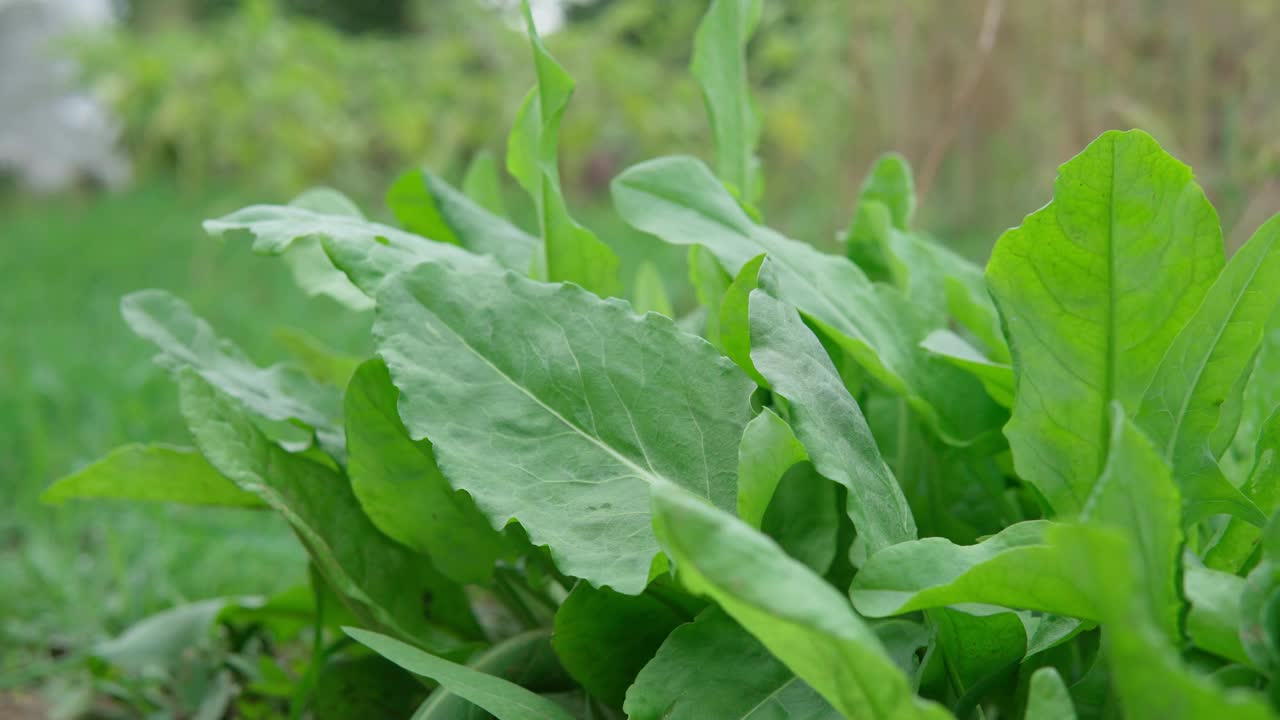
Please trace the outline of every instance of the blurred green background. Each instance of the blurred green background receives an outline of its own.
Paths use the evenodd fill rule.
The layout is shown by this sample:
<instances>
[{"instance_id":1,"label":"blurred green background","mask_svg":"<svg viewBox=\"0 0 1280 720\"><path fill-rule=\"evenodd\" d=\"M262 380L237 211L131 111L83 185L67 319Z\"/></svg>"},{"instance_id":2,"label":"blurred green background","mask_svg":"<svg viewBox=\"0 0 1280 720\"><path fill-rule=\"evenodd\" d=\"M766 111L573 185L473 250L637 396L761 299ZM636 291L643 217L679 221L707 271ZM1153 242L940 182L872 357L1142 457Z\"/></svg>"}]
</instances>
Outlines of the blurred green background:
<instances>
[{"instance_id":1,"label":"blurred green background","mask_svg":"<svg viewBox=\"0 0 1280 720\"><path fill-rule=\"evenodd\" d=\"M454 180L478 151L502 155L509 125L532 77L526 44L503 0L138 0L121 6L118 22L58 35L41 53L73 62L50 93L78 87L115 118L118 151L133 171L108 183L88 170L39 193L8 156L46 156L78 136L26 138L12 129L30 104L0 96L0 336L0 716L22 718L23 707L72 714L83 708L88 686L64 672L88 645L157 610L200 597L273 591L304 579L305 563L282 524L263 514L120 505L44 508L36 499L47 483L127 441L185 442L171 385L118 318L119 296L147 286L171 289L263 363L286 357L277 328L296 328L343 352L363 353L369 318L297 292L284 264L203 237L199 222L249 203L284 201L311 185L332 185L353 196L371 215L385 217L379 196L399 170L424 164ZM1269 31L1280 18L1278 0L770 0L749 54L752 80L765 122L761 153L767 183L761 209L771 225L820 246L834 248L865 170L879 153L897 149L913 162L921 198L917 224L979 261L1000 233L1049 199L1055 167L1106 128L1144 127L1198 172L1233 247L1280 205L1280 48ZM607 182L630 163L671 152L709 156L711 144L700 97L687 69L701 0L546 0L537 6L550 48L579 83L563 125L563 179L576 215L622 251L628 273L642 256L659 260L672 296L689 298L682 256L633 237L611 214ZM0 45L21 39L34 0L0 0ZM0 83L27 80L32 73L9 60L0 66ZM513 184L506 199L520 207Z\"/></svg>"}]
</instances>

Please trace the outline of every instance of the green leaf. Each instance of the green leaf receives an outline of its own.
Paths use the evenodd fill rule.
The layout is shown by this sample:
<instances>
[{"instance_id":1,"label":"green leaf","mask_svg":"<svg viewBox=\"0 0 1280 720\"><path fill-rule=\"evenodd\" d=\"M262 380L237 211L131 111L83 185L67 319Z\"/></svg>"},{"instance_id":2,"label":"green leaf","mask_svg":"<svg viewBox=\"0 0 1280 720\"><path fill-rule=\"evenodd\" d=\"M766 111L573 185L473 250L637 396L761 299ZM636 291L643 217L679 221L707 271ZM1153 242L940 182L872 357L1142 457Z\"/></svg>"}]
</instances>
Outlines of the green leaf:
<instances>
[{"instance_id":1,"label":"green leaf","mask_svg":"<svg viewBox=\"0 0 1280 720\"><path fill-rule=\"evenodd\" d=\"M807 452L788 424L769 408L765 408L746 425L740 444L738 462L738 480L737 513L742 520L755 529L760 529L767 510L783 475L793 466L809 459Z\"/></svg>"},{"instance_id":2,"label":"green leaf","mask_svg":"<svg viewBox=\"0 0 1280 720\"><path fill-rule=\"evenodd\" d=\"M663 548L675 565L678 580L692 591L711 598L786 665L847 717L902 718L944 718L949 716L941 707L916 697L909 681L888 656L874 632L858 616L839 593L804 565L788 557L777 544L739 520L674 485L662 484L653 486L654 526Z\"/></svg>"},{"instance_id":3,"label":"green leaf","mask_svg":"<svg viewBox=\"0 0 1280 720\"><path fill-rule=\"evenodd\" d=\"M418 679L378 655L367 654L359 656L329 656L315 678L314 694L311 699L315 720L366 720L370 718L405 718L421 703L427 691Z\"/></svg>"},{"instance_id":4,"label":"green leaf","mask_svg":"<svg viewBox=\"0 0 1280 720\"><path fill-rule=\"evenodd\" d=\"M788 400L793 428L818 472L848 489L848 513L870 552L917 537L912 513L901 489L879 453L865 418L820 344L795 310L758 289L750 293L751 357L756 368L769 382L773 392Z\"/></svg>"},{"instance_id":5,"label":"green leaf","mask_svg":"<svg viewBox=\"0 0 1280 720\"><path fill-rule=\"evenodd\" d=\"M500 177L497 162L492 152L484 148L473 155L464 175L462 186L463 191L467 197L492 214L501 217L507 214L503 197Z\"/></svg>"},{"instance_id":6,"label":"green leaf","mask_svg":"<svg viewBox=\"0 0 1280 720\"><path fill-rule=\"evenodd\" d=\"M690 619L683 611L650 594L628 596L580 582L563 602L555 615L553 646L563 665L588 693L612 706L621 707L628 688L673 630Z\"/></svg>"},{"instance_id":7,"label":"green leaf","mask_svg":"<svg viewBox=\"0 0 1280 720\"><path fill-rule=\"evenodd\" d=\"M921 343L921 347L936 356L970 373L980 381L992 399L1004 407L1012 407L1014 403L1015 385L1015 378L1012 367L1006 364L996 362L986 357L963 338L946 329L932 331Z\"/></svg>"},{"instance_id":8,"label":"green leaf","mask_svg":"<svg viewBox=\"0 0 1280 720\"><path fill-rule=\"evenodd\" d=\"M480 258L446 243L434 242L410 233L344 213L323 211L301 206L253 205L218 219L205 221L204 228L211 236L246 235L254 238L253 250L261 254L280 255L290 251L291 246L299 243L304 247L319 243L330 263L366 296L363 306L370 308L373 291L386 274L428 259L440 259L459 263L482 262Z\"/></svg>"},{"instance_id":9,"label":"green leaf","mask_svg":"<svg viewBox=\"0 0 1280 720\"><path fill-rule=\"evenodd\" d=\"M189 367L220 391L236 399L255 415L269 421L302 423L314 430L325 449L340 454L342 446L340 399L337 389L316 382L299 370L282 364L262 368L252 363L237 346L221 337L183 301L161 290L144 290L127 295L121 302L122 315L133 332L159 348L156 362L172 372ZM297 438L298 428L285 428L294 431L293 438Z\"/></svg>"},{"instance_id":10,"label":"green leaf","mask_svg":"<svg viewBox=\"0 0 1280 720\"><path fill-rule=\"evenodd\" d=\"M260 237L252 246L255 252L282 256L289 266L297 284L310 296L325 295L346 306L356 310L366 310L372 307L370 299L351 284L347 277L329 262L316 236L303 233L284 241L268 241ZM210 235L221 236L229 232L249 229L249 225L263 222L273 212L304 218L328 217L349 219L359 222L364 222L364 215L352 201L337 191L329 188L316 188L304 192L286 206L257 206L246 208L220 219L205 221L204 228Z\"/></svg>"},{"instance_id":11,"label":"green leaf","mask_svg":"<svg viewBox=\"0 0 1280 720\"><path fill-rule=\"evenodd\" d=\"M214 468L246 490L253 493L286 518L328 581L342 594L358 602L357 613L366 613L371 620L405 638L447 651L457 648L460 638L479 638L481 634L462 589L439 573L425 557L414 554L382 535L362 512L346 478L325 466L286 452L263 437L244 412L239 402L222 393L189 369L180 375L181 409L202 453Z\"/></svg>"},{"instance_id":12,"label":"green leaf","mask_svg":"<svg viewBox=\"0 0 1280 720\"><path fill-rule=\"evenodd\" d=\"M183 654L192 652L195 648L210 644L211 631L220 613L232 600L228 598L216 598L177 606L147 617L130 626L118 636L94 645L90 653L129 674L140 674L146 672L167 671L182 660Z\"/></svg>"},{"instance_id":13,"label":"green leaf","mask_svg":"<svg viewBox=\"0 0 1280 720\"><path fill-rule=\"evenodd\" d=\"M333 264L340 269L367 295L375 298L378 289L387 277L426 262L433 262L471 271L500 273L504 268L490 256L475 254L452 244L432 241L407 233L397 231L398 235L391 237L381 235L335 234L322 237L322 246Z\"/></svg>"},{"instance_id":14,"label":"green leaf","mask_svg":"<svg viewBox=\"0 0 1280 720\"><path fill-rule=\"evenodd\" d=\"M43 503L60 504L72 499L105 498L229 507L265 507L255 494L244 491L217 471L196 450L171 446L130 444L113 450L105 456L82 469L58 480L47 488L41 496Z\"/></svg>"},{"instance_id":15,"label":"green leaf","mask_svg":"<svg viewBox=\"0 0 1280 720\"><path fill-rule=\"evenodd\" d=\"M1184 567L1183 587L1190 608L1186 618L1187 634L1197 647L1235 662L1247 665L1253 664L1241 643L1239 632L1242 620L1240 607L1241 597L1245 588L1245 580L1235 575L1206 568L1195 562L1187 562Z\"/></svg>"},{"instance_id":16,"label":"green leaf","mask_svg":"<svg viewBox=\"0 0 1280 720\"><path fill-rule=\"evenodd\" d=\"M1027 629L1019 615L1013 612L1000 612L976 614L948 608L940 608L929 612L927 616L937 631L937 641L944 654L948 674L957 692L963 694L993 674L1004 672L1022 660L1026 653L1028 645Z\"/></svg>"},{"instance_id":17,"label":"green leaf","mask_svg":"<svg viewBox=\"0 0 1280 720\"><path fill-rule=\"evenodd\" d=\"M650 527L647 486L661 481L683 486L730 511L736 506L736 470L739 441L750 414L751 381L702 339L680 332L669 318L653 314L638 316L621 300L602 300L575 286L538 283L513 274L465 273L429 263L395 277L383 287L375 329L377 345L403 395L399 411L412 437L432 439L439 466L455 488L466 490L495 525L517 517L535 544L548 545L558 566L567 573L631 595L643 590L657 546Z\"/></svg>"},{"instance_id":18,"label":"green leaf","mask_svg":"<svg viewBox=\"0 0 1280 720\"><path fill-rule=\"evenodd\" d=\"M761 530L776 541L787 553L821 575L827 572L836 556L840 520L837 505L837 486L819 474L810 462L803 462L792 467L782 476L763 519Z\"/></svg>"},{"instance_id":19,"label":"green leaf","mask_svg":"<svg viewBox=\"0 0 1280 720\"><path fill-rule=\"evenodd\" d=\"M881 281L890 278L890 267L881 234L887 226L906 232L916 205L913 175L907 160L897 153L887 153L878 157L862 183L854 214L844 239L847 255L872 278Z\"/></svg>"},{"instance_id":20,"label":"green leaf","mask_svg":"<svg viewBox=\"0 0 1280 720\"><path fill-rule=\"evenodd\" d=\"M1196 720L1203 718L1227 717L1260 720L1273 717L1268 705L1255 694L1220 688L1211 680L1192 671L1182 663L1176 648L1161 632L1155 619L1149 614L1142 589L1145 575L1131 560L1138 556L1129 546L1124 533L1113 527L1058 527L1051 529L1049 540L1063 550L1064 570L1076 578L1080 591L1094 598L1104 622L1104 648L1113 688L1128 718L1139 720Z\"/></svg>"},{"instance_id":21,"label":"green leaf","mask_svg":"<svg viewBox=\"0 0 1280 720\"><path fill-rule=\"evenodd\" d=\"M1047 535L1054 523L1039 520L1017 523L976 545L959 546L941 538L927 538L886 548L872 555L854 580L850 593L855 608L864 616L881 617L937 607L974 603L1041 611L1091 620L1099 620L1099 612L1091 598L1078 589L1076 581L1061 566L1062 548L1049 542Z\"/></svg>"},{"instance_id":22,"label":"green leaf","mask_svg":"<svg viewBox=\"0 0 1280 720\"><path fill-rule=\"evenodd\" d=\"M988 282L1006 323L1014 354L1017 390L1012 419L1005 429L1019 475L1038 489L1054 512L1068 517L1080 511L1106 460L1111 401L1118 400L1128 415L1133 416L1165 352L1196 309L1224 263L1218 218L1186 166L1167 154L1145 132L1107 132L1060 168L1053 201L1000 238L987 268Z\"/></svg>"},{"instance_id":23,"label":"green leaf","mask_svg":"<svg viewBox=\"0 0 1280 720\"><path fill-rule=\"evenodd\" d=\"M674 312L663 281L662 276L657 267L652 262L644 261L636 272L633 307L640 313L651 311L670 317L674 317Z\"/></svg>"},{"instance_id":24,"label":"green leaf","mask_svg":"<svg viewBox=\"0 0 1280 720\"><path fill-rule=\"evenodd\" d=\"M746 263L726 289L719 304L720 345L726 355L748 374L760 387L768 387L768 383L755 367L750 356L751 344L750 321L750 293L759 286L759 274L767 255L761 254Z\"/></svg>"},{"instance_id":25,"label":"green leaf","mask_svg":"<svg viewBox=\"0 0 1280 720\"><path fill-rule=\"evenodd\" d=\"M1266 322L1280 300L1280 215L1263 225L1234 256L1206 294L1202 304L1174 340L1147 389L1137 420L1171 463L1182 491L1190 520L1226 512L1263 524L1266 517L1230 484L1217 464L1217 455L1210 442L1224 404L1239 388L1240 378L1247 372L1263 339Z\"/></svg>"},{"instance_id":26,"label":"green leaf","mask_svg":"<svg viewBox=\"0 0 1280 720\"><path fill-rule=\"evenodd\" d=\"M635 682L627 692L624 709L630 720L769 720L785 718L789 720L836 720L842 717L830 704L717 607L710 608L699 615L695 621L681 626L671 633L653 658L635 678Z\"/></svg>"},{"instance_id":27,"label":"green leaf","mask_svg":"<svg viewBox=\"0 0 1280 720\"><path fill-rule=\"evenodd\" d=\"M461 246L477 254L490 254L504 267L526 273L531 269L539 241L481 203L465 195L431 172L424 169L406 172L397 179L387 192L386 203L401 224L412 233L437 241Z\"/></svg>"},{"instance_id":28,"label":"green leaf","mask_svg":"<svg viewBox=\"0 0 1280 720\"><path fill-rule=\"evenodd\" d=\"M1254 666L1271 675L1280 663L1280 566L1276 561L1280 553L1280 519L1273 515L1265 529L1261 544L1262 555L1261 560L1248 574L1240 600L1240 617L1239 636L1244 649Z\"/></svg>"},{"instance_id":29,"label":"green leaf","mask_svg":"<svg viewBox=\"0 0 1280 720\"><path fill-rule=\"evenodd\" d=\"M944 279L944 285L948 311L954 320L972 334L981 343L986 354L996 362L1007 364L1011 363L1011 353L1002 328L1000 317L990 295L982 269L958 258L963 263L960 270L948 273Z\"/></svg>"},{"instance_id":30,"label":"green leaf","mask_svg":"<svg viewBox=\"0 0 1280 720\"><path fill-rule=\"evenodd\" d=\"M343 353L328 346L322 341L301 329L285 326L277 326L272 333L272 338L308 376L319 382L339 388L345 388L355 370L362 361L360 357Z\"/></svg>"},{"instance_id":31,"label":"green leaf","mask_svg":"<svg viewBox=\"0 0 1280 720\"><path fill-rule=\"evenodd\" d=\"M968 444L1004 423L1005 411L988 398L978 381L917 347L932 328L919 310L895 288L874 284L847 258L826 254L755 223L702 163L686 156L656 159L633 167L614 180L612 188L615 205L626 222L671 244L699 244L706 247L730 274L737 275L748 262L762 253L768 253L776 282L770 293L798 308L821 332L829 336L874 378L910 401L942 437L955 444Z\"/></svg>"},{"instance_id":32,"label":"green leaf","mask_svg":"<svg viewBox=\"0 0 1280 720\"><path fill-rule=\"evenodd\" d=\"M698 303L706 312L706 328L703 336L710 342L718 347L723 347L720 327L721 317L720 305L732 279L721 267L713 255L703 247L695 244L690 246L688 255L689 279L693 286Z\"/></svg>"},{"instance_id":33,"label":"green leaf","mask_svg":"<svg viewBox=\"0 0 1280 720\"><path fill-rule=\"evenodd\" d=\"M459 583L480 583L489 579L496 560L509 552L504 538L477 509L470 497L453 489L437 467L429 440L412 441L397 412L398 393L382 360L369 360L359 368L348 387L345 399L345 411L350 484L364 511L379 530L408 547L431 557L442 573Z\"/></svg>"},{"instance_id":34,"label":"green leaf","mask_svg":"<svg viewBox=\"0 0 1280 720\"><path fill-rule=\"evenodd\" d=\"M406 670L434 680L447 690L468 700L492 714L499 720L574 720L570 715L553 702L506 680L446 660L384 635L355 628L343 628L349 636Z\"/></svg>"},{"instance_id":35,"label":"green leaf","mask_svg":"<svg viewBox=\"0 0 1280 720\"><path fill-rule=\"evenodd\" d=\"M922 421L901 399L881 394L869 394L864 401L865 413L879 449L901 487L909 505L920 536L944 537L956 543L969 544L996 532L1022 517L1008 497L1006 477L988 450L948 446L932 435Z\"/></svg>"},{"instance_id":36,"label":"green leaf","mask_svg":"<svg viewBox=\"0 0 1280 720\"><path fill-rule=\"evenodd\" d=\"M1011 525L989 539L972 546L958 546L937 537L896 545L872 554L852 584L851 597L858 612L875 618L918 610L967 603L978 603L1038 611L1096 621L1104 619L1094 598L1081 591L1079 580L1065 573L1062 547L1049 541L1048 531L1056 525L1045 521L1030 521ZM1136 552L1136 566L1144 575L1141 593L1151 624L1171 638L1177 636L1181 601L1176 583L1181 540L1177 493L1168 469L1149 442L1123 415L1117 404L1112 422L1111 455L1082 515L1092 522L1121 528ZM1072 530L1058 530L1056 536L1066 543Z\"/></svg>"},{"instance_id":37,"label":"green leaf","mask_svg":"<svg viewBox=\"0 0 1280 720\"><path fill-rule=\"evenodd\" d=\"M1059 672L1053 666L1039 668L1032 674L1029 687L1026 720L1076 720L1077 716L1070 694Z\"/></svg>"},{"instance_id":38,"label":"green leaf","mask_svg":"<svg viewBox=\"0 0 1280 720\"><path fill-rule=\"evenodd\" d=\"M755 149L760 139L761 121L750 95L746 61L746 47L759 21L762 8L762 0L714 0L697 29L691 69L700 86L709 117L715 144L718 173L721 179L740 194L748 204L753 203L760 193L761 183Z\"/></svg>"},{"instance_id":39,"label":"green leaf","mask_svg":"<svg viewBox=\"0 0 1280 720\"><path fill-rule=\"evenodd\" d=\"M1261 431L1254 442L1254 464L1244 489L1245 494L1263 512L1270 516L1280 507L1280 408L1262 424ZM1206 554L1205 562L1210 568L1235 573L1243 567L1257 547L1262 537L1262 530L1251 523L1232 517L1219 538Z\"/></svg>"},{"instance_id":40,"label":"green leaf","mask_svg":"<svg viewBox=\"0 0 1280 720\"><path fill-rule=\"evenodd\" d=\"M574 81L550 54L538 35L527 1L524 10L537 81L520 108L508 141L507 167L509 171L534 202L543 249L536 276L547 280L573 282L603 297L620 295L621 287L618 277L618 258L609 247L571 217L561 190L558 166L558 147L560 122L574 89Z\"/></svg>"},{"instance_id":41,"label":"green leaf","mask_svg":"<svg viewBox=\"0 0 1280 720\"><path fill-rule=\"evenodd\" d=\"M1182 602L1178 579L1183 538L1180 517L1180 498L1168 465L1148 438L1125 415L1120 403L1112 402L1108 458L1102 472L1080 515L1082 520L1112 526L1124 532L1135 555L1134 568L1143 576L1142 595L1147 604L1145 615L1172 642L1179 638Z\"/></svg>"},{"instance_id":42,"label":"green leaf","mask_svg":"<svg viewBox=\"0 0 1280 720\"><path fill-rule=\"evenodd\" d=\"M573 683L561 665L551 645L551 629L540 628L509 637L473 657L466 665L473 670L508 681L528 690L540 693L562 691L572 687ZM459 694L450 691L448 687L441 687L431 694L413 716L412 720L491 720L491 715Z\"/></svg>"}]
</instances>

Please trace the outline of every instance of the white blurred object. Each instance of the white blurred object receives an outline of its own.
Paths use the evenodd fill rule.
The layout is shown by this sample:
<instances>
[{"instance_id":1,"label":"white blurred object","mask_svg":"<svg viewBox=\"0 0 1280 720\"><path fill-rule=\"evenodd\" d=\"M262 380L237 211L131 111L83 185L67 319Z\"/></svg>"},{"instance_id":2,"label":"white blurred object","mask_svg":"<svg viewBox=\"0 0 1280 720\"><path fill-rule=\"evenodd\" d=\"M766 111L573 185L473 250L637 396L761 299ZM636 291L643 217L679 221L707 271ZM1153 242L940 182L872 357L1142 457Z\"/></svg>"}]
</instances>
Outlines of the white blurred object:
<instances>
[{"instance_id":1,"label":"white blurred object","mask_svg":"<svg viewBox=\"0 0 1280 720\"><path fill-rule=\"evenodd\" d=\"M58 43L69 34L106 28L115 21L112 0L0 0L0 173L14 173L24 185L43 192L65 188L84 178L114 186L129 180L130 164L117 150L118 127L107 110L91 96L75 88L75 63L59 51Z\"/></svg>"}]
</instances>

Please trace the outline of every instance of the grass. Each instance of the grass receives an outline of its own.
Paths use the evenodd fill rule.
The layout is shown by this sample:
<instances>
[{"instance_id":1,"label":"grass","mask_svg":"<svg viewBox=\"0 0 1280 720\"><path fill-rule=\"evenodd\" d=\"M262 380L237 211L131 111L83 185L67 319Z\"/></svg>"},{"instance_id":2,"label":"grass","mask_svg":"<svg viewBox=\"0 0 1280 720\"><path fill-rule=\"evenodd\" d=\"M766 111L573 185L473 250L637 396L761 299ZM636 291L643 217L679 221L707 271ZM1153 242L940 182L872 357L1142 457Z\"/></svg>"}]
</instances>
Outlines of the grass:
<instances>
[{"instance_id":1,"label":"grass","mask_svg":"<svg viewBox=\"0 0 1280 720\"><path fill-rule=\"evenodd\" d=\"M14 198L0 201L0 262L5 284L0 300L0 688L38 681L59 655L78 652L149 614L181 602L212 596L269 592L304 580L305 557L278 517L265 513L102 503L51 508L38 504L39 493L50 481L95 459L113 447L130 441L190 442L178 413L175 391L163 372L150 363L151 349L128 331L118 313L119 297L133 290L157 286L177 293L261 363L282 359L283 350L272 341L272 330L281 324L301 328L334 346L360 353L369 319L343 311L325 299L308 300L297 291L281 263L205 238L199 220L239 207L245 199L229 192L180 193L165 184L150 184L123 193L41 200Z\"/></svg>"}]
</instances>

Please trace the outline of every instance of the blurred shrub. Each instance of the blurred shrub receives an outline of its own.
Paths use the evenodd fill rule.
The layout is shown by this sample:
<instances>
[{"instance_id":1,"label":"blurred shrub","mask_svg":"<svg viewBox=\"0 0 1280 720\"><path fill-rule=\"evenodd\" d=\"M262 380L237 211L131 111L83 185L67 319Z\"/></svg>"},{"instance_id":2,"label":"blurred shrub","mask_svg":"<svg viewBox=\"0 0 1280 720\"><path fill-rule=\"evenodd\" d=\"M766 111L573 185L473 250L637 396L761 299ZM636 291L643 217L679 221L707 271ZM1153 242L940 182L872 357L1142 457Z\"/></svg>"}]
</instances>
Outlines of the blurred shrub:
<instances>
[{"instance_id":1,"label":"blurred shrub","mask_svg":"<svg viewBox=\"0 0 1280 720\"><path fill-rule=\"evenodd\" d=\"M844 225L863 173L880 152L898 149L920 169L923 222L975 255L983 255L995 236L1048 196L1052 169L1089 138L1108 128L1150 127L1167 147L1196 167L1227 228L1257 226L1256 213L1280 202L1280 147L1272 130L1280 120L1280 46L1267 42L1268 30L1280 17L1277 0L1176 0L1176 12L1161 13L1156 0L934 3L924 0L791 0L766 3L761 30L750 49L753 86L765 121L761 154L771 180L762 205L771 223L818 243L830 242ZM316 183L336 185L367 199L379 195L387 180L404 167L424 163L455 178L475 149L501 152L517 103L533 82L527 50L519 34L492 20L503 0L404 0L401 34L347 34L256 0L203 23L168 24L151 31L135 29L86 50L93 81L123 116L126 138L142 169L172 169L193 182L218 174L282 198ZM601 0L571 7L570 23L546 41L579 82L578 93L562 121L566 184L579 203L601 198L609 177L628 164L672 149L708 157L711 144L698 93L687 72L692 32L705 3L658 0ZM281 0L281 7L311 9L307 0ZM212 6L235 0L187 0Z\"/></svg>"},{"instance_id":2,"label":"blurred shrub","mask_svg":"<svg viewBox=\"0 0 1280 720\"><path fill-rule=\"evenodd\" d=\"M254 2L207 24L182 24L148 32L125 32L87 43L82 53L90 81L123 118L126 143L144 169L173 169L183 181L196 182L220 174L282 195L321 181L354 189L378 187L407 163L421 161L448 166L455 156L493 138L503 127L505 95L499 79L507 75L511 54L488 51L495 43L460 32L398 39L370 35L348 36L318 21L283 15L272 3Z\"/></svg>"}]
</instances>

